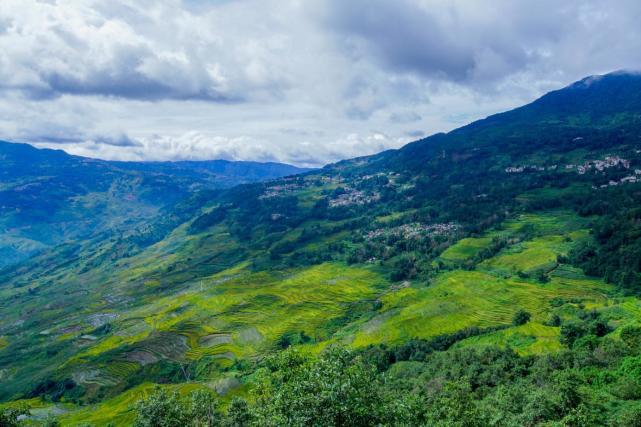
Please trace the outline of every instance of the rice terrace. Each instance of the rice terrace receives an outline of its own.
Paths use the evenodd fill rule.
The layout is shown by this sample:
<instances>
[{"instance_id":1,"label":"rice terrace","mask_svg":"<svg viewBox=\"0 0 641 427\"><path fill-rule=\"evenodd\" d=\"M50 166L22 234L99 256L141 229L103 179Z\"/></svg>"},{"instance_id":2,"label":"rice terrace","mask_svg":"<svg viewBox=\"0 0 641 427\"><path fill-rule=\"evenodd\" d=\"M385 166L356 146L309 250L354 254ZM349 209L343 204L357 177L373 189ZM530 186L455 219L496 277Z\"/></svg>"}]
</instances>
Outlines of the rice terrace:
<instances>
[{"instance_id":1,"label":"rice terrace","mask_svg":"<svg viewBox=\"0 0 641 427\"><path fill-rule=\"evenodd\" d=\"M588 0L565 3L517 1L475 2L416 0L335 1L175 0L129 2L6 0L0 4L0 264L0 427L33 426L361 426L594 426L641 427L641 72L641 6L626 0L605 4Z\"/></svg>"}]
</instances>

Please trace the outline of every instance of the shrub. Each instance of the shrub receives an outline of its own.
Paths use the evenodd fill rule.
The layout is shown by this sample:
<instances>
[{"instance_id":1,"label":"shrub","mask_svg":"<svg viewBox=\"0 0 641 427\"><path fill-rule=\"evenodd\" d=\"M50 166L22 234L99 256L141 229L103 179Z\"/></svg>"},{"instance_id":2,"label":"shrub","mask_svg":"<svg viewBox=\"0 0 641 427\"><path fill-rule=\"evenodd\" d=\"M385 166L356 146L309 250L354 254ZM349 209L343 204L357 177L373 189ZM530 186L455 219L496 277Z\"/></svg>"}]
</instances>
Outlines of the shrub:
<instances>
[{"instance_id":1,"label":"shrub","mask_svg":"<svg viewBox=\"0 0 641 427\"><path fill-rule=\"evenodd\" d=\"M626 326L621 330L620 337L630 349L636 353L641 351L641 327L633 326Z\"/></svg>"},{"instance_id":2,"label":"shrub","mask_svg":"<svg viewBox=\"0 0 641 427\"><path fill-rule=\"evenodd\" d=\"M181 399L177 392L168 393L165 389L157 386L148 397L137 402L135 406L136 417L134 423L134 427L160 427L187 426L201 427L219 425L221 417L217 410L218 402L212 393L204 390L196 391L190 394L189 399L185 400Z\"/></svg>"},{"instance_id":3,"label":"shrub","mask_svg":"<svg viewBox=\"0 0 641 427\"><path fill-rule=\"evenodd\" d=\"M0 426L5 427L16 427L20 425L20 421L19 420L21 416L29 415L29 409L25 406L20 406L16 408L12 408L0 409Z\"/></svg>"},{"instance_id":4,"label":"shrub","mask_svg":"<svg viewBox=\"0 0 641 427\"><path fill-rule=\"evenodd\" d=\"M530 321L531 317L530 313L522 309L520 309L520 310L516 312L513 318L512 323L513 325L518 326L523 325Z\"/></svg>"},{"instance_id":5,"label":"shrub","mask_svg":"<svg viewBox=\"0 0 641 427\"><path fill-rule=\"evenodd\" d=\"M571 347L577 339L583 336L587 333L587 329L583 322L572 321L564 323L561 327L560 334L561 334L560 339L561 342L569 347Z\"/></svg>"},{"instance_id":6,"label":"shrub","mask_svg":"<svg viewBox=\"0 0 641 427\"><path fill-rule=\"evenodd\" d=\"M561 325L561 318L556 314L552 314L545 323L548 327L549 326L557 327Z\"/></svg>"}]
</instances>

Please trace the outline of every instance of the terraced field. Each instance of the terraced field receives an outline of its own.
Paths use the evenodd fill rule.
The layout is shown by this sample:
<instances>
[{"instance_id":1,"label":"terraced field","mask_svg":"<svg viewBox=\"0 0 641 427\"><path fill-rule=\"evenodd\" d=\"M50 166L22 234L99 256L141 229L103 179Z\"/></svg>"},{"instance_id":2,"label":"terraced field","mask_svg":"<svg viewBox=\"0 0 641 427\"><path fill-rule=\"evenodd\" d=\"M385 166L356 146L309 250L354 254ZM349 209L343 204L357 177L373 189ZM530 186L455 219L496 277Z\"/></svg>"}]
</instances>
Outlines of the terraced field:
<instances>
[{"instance_id":1,"label":"terraced field","mask_svg":"<svg viewBox=\"0 0 641 427\"><path fill-rule=\"evenodd\" d=\"M458 262L473 258L483 249L489 247L492 241L492 237L482 237L480 238L466 238L462 239L455 244L446 249L440 256L441 260Z\"/></svg>"},{"instance_id":2,"label":"terraced field","mask_svg":"<svg viewBox=\"0 0 641 427\"><path fill-rule=\"evenodd\" d=\"M520 271L530 274L539 271L543 271L548 272L555 268L557 264L556 260L558 255L567 253L569 249L571 241L560 235L553 235L536 238L511 247L497 256L483 262L480 266L480 268L513 273Z\"/></svg>"},{"instance_id":3,"label":"terraced field","mask_svg":"<svg viewBox=\"0 0 641 427\"><path fill-rule=\"evenodd\" d=\"M547 318L549 302L555 298L581 299L603 304L607 299L603 294L605 287L601 282L589 280L577 280L573 281L552 279L549 283L541 284L516 278L506 279L479 271L454 271L442 275L430 286L422 289L408 288L387 295L382 298L385 312L373 319L357 333L352 344L356 346L363 346L374 343L393 342L401 342L413 338L427 338L456 331L471 326L485 327L510 324L513 315L521 308L533 313L533 321L542 322ZM548 336L547 331L541 336Z\"/></svg>"},{"instance_id":4,"label":"terraced field","mask_svg":"<svg viewBox=\"0 0 641 427\"><path fill-rule=\"evenodd\" d=\"M356 348L378 343L395 344L414 338L429 338L474 326L483 327L506 326L501 330L467 339L455 344L460 347L489 345L510 346L523 355L560 351L559 328L544 324L552 313L571 319L577 306L602 309L612 322L623 324L639 322L641 310L636 299L615 296L612 288L601 281L585 277L581 271L556 262L558 256L566 253L577 240L586 238L585 221L567 212L522 215L479 237L462 239L442 253L440 259L455 263L431 277L430 282L416 281L392 283L385 271L375 264L347 265L335 261L303 268L254 271L249 262L241 263L195 280L171 266L180 261L177 255L194 245L213 254L224 252L236 245L223 227L216 227L210 231L212 236L204 248L202 239L190 238L183 227L159 244L148 249L159 261L151 267L142 262L149 253L128 260L131 275L114 282L108 297L133 301L122 309L103 310L83 322L110 323L111 333L91 335L91 328L66 323L51 329L50 339L70 344L76 352L68 357L61 369L89 391L106 387L124 392L91 407L78 408L70 404L41 404L40 413L65 411L60 420L69 425L87 422L101 426L113 420L127 424L132 419L131 404L149 392L151 385L146 383L127 389L127 380L160 363L169 362L181 367L181 386L166 386L184 392L204 386L220 389L224 400L250 386L253 379L244 377L234 368L238 362L251 360L291 343L314 353L333 343L344 343ZM488 247L497 236L507 238L510 243L495 255L480 262L471 270L456 269L455 265L475 258L480 251ZM519 308L532 313L532 320L525 325L511 326L512 317ZM550 279L542 282L533 275L541 271ZM559 307L550 303L559 299L572 302ZM309 246L334 237L322 236ZM527 228L527 240L517 239ZM189 381L196 372L200 382ZM0 348L8 343L0 336ZM169 278L160 274L169 270Z\"/></svg>"},{"instance_id":5,"label":"terraced field","mask_svg":"<svg viewBox=\"0 0 641 427\"><path fill-rule=\"evenodd\" d=\"M240 268L232 269L212 276L175 295L158 298L151 303L122 315L114 324L116 332L108 337L91 342L78 354L69 360L66 367L76 373L77 379L85 384L123 381L145 365L165 359L187 364L207 357L222 367L229 367L236 359L253 357L276 346L277 341L288 334L306 333L314 340L326 340L333 331L326 328L327 324L345 315L351 304L363 300L374 300L384 281L373 269L347 267L343 265L328 263L306 269L269 273L265 272L253 273Z\"/></svg>"},{"instance_id":6,"label":"terraced field","mask_svg":"<svg viewBox=\"0 0 641 427\"><path fill-rule=\"evenodd\" d=\"M506 247L493 257L482 261L474 271L453 270L439 274L429 286L417 285L390 292L382 296L383 307L382 312L370 320L353 336L352 345L359 347L379 343L399 343L412 338L428 338L457 331L471 326L484 327L509 325L516 311L523 309L533 314L532 321L526 325L505 329L488 335L468 339L459 345L482 343L513 347L523 353L539 353L559 350L561 346L558 340L559 328L542 325L552 313L551 300L556 299L579 300L589 308L603 307L613 301L606 295L614 289L601 281L585 277L581 272L557 264L557 256L567 253L574 241L585 236L584 221L567 212L552 212L544 214L528 214L507 222L501 230L490 230L485 237L463 239L449 248L441 255L442 259L460 262L472 258L482 249L488 246L494 236L509 236L528 227L533 235L529 240L516 242ZM542 283L528 276L537 272L549 273L549 281Z\"/></svg>"}]
</instances>

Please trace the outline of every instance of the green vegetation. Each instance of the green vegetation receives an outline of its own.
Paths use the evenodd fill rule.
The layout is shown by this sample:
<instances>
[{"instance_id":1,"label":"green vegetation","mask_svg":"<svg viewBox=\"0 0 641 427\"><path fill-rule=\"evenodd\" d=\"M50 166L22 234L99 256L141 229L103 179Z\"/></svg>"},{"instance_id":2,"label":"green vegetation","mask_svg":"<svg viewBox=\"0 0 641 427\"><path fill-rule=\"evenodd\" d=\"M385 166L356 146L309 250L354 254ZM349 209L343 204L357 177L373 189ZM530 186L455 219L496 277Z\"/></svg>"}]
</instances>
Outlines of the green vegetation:
<instances>
[{"instance_id":1,"label":"green vegetation","mask_svg":"<svg viewBox=\"0 0 641 427\"><path fill-rule=\"evenodd\" d=\"M111 189L116 200L105 202L115 226L65 244L48 243L48 249L0 271L0 411L12 421L23 403L30 407L27 423L44 423L53 416L63 425L174 425L638 425L641 399L639 373L641 316L638 211L641 195L637 181L629 178L641 169L639 102L629 88L616 84L604 93L598 83L574 95L585 99L580 104L558 92L531 105L379 155L337 163L319 171L225 190L190 192L165 203L145 199L153 212L130 206L137 214L127 223L121 189ZM76 202L103 219L104 192L81 190Z\"/></svg>"},{"instance_id":2,"label":"green vegetation","mask_svg":"<svg viewBox=\"0 0 641 427\"><path fill-rule=\"evenodd\" d=\"M526 324L531 318L531 314L528 312L524 310L520 310L515 313L515 314L512 320L512 324L515 326L520 326Z\"/></svg>"},{"instance_id":3,"label":"green vegetation","mask_svg":"<svg viewBox=\"0 0 641 427\"><path fill-rule=\"evenodd\" d=\"M412 343L390 348L385 346L371 347L359 353L333 346L315 358L291 349L268 358L257 366L255 386L246 398L234 398L226 408L216 407L212 395L202 392L181 400L177 394L168 394L160 389L137 404L135 425L167 425L167 419L185 425L307 426L372 425L536 425L554 423L565 425L602 425L635 426L641 418L641 406L633 401L641 396L640 369L641 356L627 343L585 332L568 348L554 356L521 357L509 349L486 347L447 350L448 339ZM590 314L588 323L599 318L599 314ZM636 338L641 328L628 331Z\"/></svg>"},{"instance_id":4,"label":"green vegetation","mask_svg":"<svg viewBox=\"0 0 641 427\"><path fill-rule=\"evenodd\" d=\"M483 238L465 238L460 240L455 244L447 248L440 256L441 259L448 261L464 261L473 258L478 255L480 251L489 247L492 243L492 239L488 237Z\"/></svg>"}]
</instances>

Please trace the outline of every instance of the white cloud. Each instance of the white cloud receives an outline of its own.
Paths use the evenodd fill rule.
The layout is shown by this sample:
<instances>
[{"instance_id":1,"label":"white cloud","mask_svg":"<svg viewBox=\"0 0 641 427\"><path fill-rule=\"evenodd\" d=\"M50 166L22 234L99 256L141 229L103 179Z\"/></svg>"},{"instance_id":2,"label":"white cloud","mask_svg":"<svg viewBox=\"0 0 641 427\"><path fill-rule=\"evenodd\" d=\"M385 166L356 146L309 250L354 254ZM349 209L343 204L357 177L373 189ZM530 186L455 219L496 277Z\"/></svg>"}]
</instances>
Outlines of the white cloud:
<instances>
[{"instance_id":1,"label":"white cloud","mask_svg":"<svg viewBox=\"0 0 641 427\"><path fill-rule=\"evenodd\" d=\"M331 0L145 1L55 0L3 0L0 4L0 130L1 138L56 146L77 154L127 160L154 159L217 158L274 160L313 165L399 146L410 139L456 127L469 121L531 100L544 92L587 75L622 68L641 68L641 4L630 0L608 2L571 0L567 2L506 0L491 3L436 0Z\"/></svg>"},{"instance_id":2,"label":"white cloud","mask_svg":"<svg viewBox=\"0 0 641 427\"><path fill-rule=\"evenodd\" d=\"M268 162L276 161L289 163L307 167L318 167L325 163L358 156L372 154L391 148L398 148L411 140L407 137L393 138L381 133L375 133L367 135L347 134L331 141L315 142L304 140L295 146L280 144L245 136L230 138L206 135L198 132L191 132L174 137L155 135L138 139L133 139L126 135L107 136L97 135L84 137L78 140L53 140L53 142L41 142L34 145L45 148L59 148L62 142L67 151L73 154L90 157L96 157L112 160L149 160L154 161L177 160L201 160L216 159L239 160L249 159ZM318 159L325 160L319 163Z\"/></svg>"}]
</instances>

